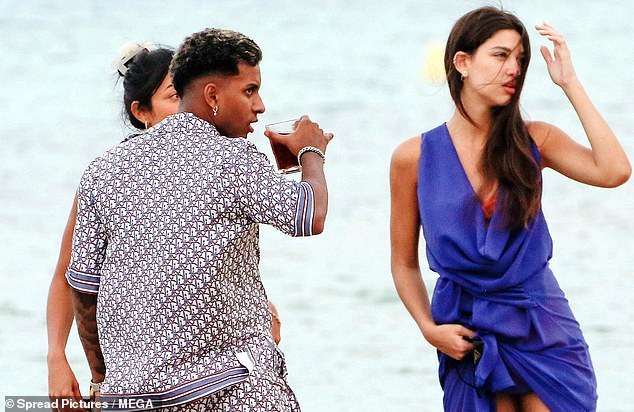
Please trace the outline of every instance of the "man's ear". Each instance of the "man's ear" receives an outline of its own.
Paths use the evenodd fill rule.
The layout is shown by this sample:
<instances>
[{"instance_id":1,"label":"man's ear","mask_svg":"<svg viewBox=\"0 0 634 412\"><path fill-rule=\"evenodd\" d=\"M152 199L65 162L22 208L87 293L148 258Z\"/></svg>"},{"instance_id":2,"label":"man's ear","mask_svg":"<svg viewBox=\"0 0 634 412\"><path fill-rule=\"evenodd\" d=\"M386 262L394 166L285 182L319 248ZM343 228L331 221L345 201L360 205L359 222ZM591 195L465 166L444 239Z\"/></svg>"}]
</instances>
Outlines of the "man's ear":
<instances>
[{"instance_id":1,"label":"man's ear","mask_svg":"<svg viewBox=\"0 0 634 412\"><path fill-rule=\"evenodd\" d=\"M211 82L206 83L203 89L203 97L206 104L210 107L214 107L218 105L217 98L218 87L215 83Z\"/></svg>"},{"instance_id":2,"label":"man's ear","mask_svg":"<svg viewBox=\"0 0 634 412\"><path fill-rule=\"evenodd\" d=\"M461 74L468 73L470 60L470 56L467 52L459 51L454 54L453 61L454 68Z\"/></svg>"}]
</instances>

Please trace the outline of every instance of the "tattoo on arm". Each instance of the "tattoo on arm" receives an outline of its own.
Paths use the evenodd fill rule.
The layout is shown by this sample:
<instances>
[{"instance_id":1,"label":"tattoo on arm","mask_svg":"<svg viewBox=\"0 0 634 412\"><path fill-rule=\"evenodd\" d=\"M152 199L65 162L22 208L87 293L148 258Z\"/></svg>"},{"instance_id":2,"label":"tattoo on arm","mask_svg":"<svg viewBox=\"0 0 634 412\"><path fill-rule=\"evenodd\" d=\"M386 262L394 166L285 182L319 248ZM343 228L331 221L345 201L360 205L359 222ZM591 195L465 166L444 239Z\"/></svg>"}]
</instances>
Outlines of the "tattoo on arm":
<instances>
[{"instance_id":1,"label":"tattoo on arm","mask_svg":"<svg viewBox=\"0 0 634 412\"><path fill-rule=\"evenodd\" d=\"M73 289L72 292L72 297L76 321L78 330L84 351L91 371L93 382L102 382L105 374L105 365L99 342L96 317L97 299L97 295L83 293Z\"/></svg>"}]
</instances>

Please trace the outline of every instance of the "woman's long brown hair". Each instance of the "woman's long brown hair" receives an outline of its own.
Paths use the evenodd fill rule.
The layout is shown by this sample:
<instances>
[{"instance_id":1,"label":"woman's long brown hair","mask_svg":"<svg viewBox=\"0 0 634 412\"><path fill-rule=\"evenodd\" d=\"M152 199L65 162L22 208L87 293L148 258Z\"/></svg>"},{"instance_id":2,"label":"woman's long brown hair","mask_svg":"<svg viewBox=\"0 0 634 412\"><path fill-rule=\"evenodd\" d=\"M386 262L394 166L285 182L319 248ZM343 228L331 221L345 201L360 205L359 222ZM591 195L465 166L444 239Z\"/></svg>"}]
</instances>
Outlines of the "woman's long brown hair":
<instances>
[{"instance_id":1,"label":"woman's long brown hair","mask_svg":"<svg viewBox=\"0 0 634 412\"><path fill-rule=\"evenodd\" d=\"M453 59L456 53L461 51L472 55L479 46L500 30L511 29L519 33L524 51L524 57L521 64L521 72L516 81L516 91L507 105L492 108L492 120L483 154L482 163L483 172L487 175L496 178L501 188L498 200L503 208L505 226L511 228L519 228L527 226L539 212L541 201L541 176L540 169L532 154L532 139L521 116L519 105L519 100L530 58L530 44L526 28L516 16L493 7L482 7L467 13L456 22L449 36L445 51L444 62L446 74L451 96L458 110L465 118L474 123L464 107L461 98L463 83L461 75L454 66Z\"/></svg>"}]
</instances>

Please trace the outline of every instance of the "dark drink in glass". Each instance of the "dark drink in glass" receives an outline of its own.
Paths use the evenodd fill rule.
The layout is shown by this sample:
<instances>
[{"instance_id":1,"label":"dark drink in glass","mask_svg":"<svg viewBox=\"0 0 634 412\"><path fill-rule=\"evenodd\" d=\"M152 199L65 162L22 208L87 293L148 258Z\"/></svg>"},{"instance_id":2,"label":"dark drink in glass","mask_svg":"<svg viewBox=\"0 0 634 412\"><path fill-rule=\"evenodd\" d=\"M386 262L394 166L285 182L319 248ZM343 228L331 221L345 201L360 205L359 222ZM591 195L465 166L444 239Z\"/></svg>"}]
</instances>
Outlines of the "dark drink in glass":
<instances>
[{"instance_id":1,"label":"dark drink in glass","mask_svg":"<svg viewBox=\"0 0 634 412\"><path fill-rule=\"evenodd\" d=\"M296 156L292 154L288 148L282 144L276 143L271 140L270 142L273 154L275 158L278 170L282 173L285 174L293 173L301 171L301 165L300 167ZM266 126L267 129L282 135L286 135L291 134L294 130L299 119L294 119L292 120L270 124Z\"/></svg>"}]
</instances>

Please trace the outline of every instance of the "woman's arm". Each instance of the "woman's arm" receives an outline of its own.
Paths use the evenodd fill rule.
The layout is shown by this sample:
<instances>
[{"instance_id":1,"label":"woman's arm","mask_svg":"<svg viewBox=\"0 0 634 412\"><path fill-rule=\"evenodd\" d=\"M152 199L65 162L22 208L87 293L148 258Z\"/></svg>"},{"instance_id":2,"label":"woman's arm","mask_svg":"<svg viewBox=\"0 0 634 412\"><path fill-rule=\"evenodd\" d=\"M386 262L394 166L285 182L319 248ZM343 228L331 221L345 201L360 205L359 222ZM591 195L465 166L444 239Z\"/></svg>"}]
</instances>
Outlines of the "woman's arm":
<instances>
[{"instance_id":1,"label":"woman's arm","mask_svg":"<svg viewBox=\"0 0 634 412\"><path fill-rule=\"evenodd\" d=\"M65 275L70 259L73 233L77 211L77 198L75 197L72 208L63 236L59 255L56 267L50 287L47 304L47 317L48 351L47 361L48 369L49 394L50 398L65 397L72 397L77 400L81 400L79 385L65 355L65 348L73 320L73 309L70 292L70 287L66 280Z\"/></svg>"},{"instance_id":2,"label":"woman's arm","mask_svg":"<svg viewBox=\"0 0 634 412\"><path fill-rule=\"evenodd\" d=\"M273 338L276 344L280 345L279 344L281 340L281 321L276 307L272 302L267 300L269 311L272 317L271 330Z\"/></svg>"},{"instance_id":3,"label":"woman's arm","mask_svg":"<svg viewBox=\"0 0 634 412\"><path fill-rule=\"evenodd\" d=\"M554 59L546 46L541 46L541 53L545 60L552 80L562 89L573 106L580 120L591 147L591 149L579 144L558 128L545 123L535 122L529 125L530 132L539 146L544 166L549 167L573 179L586 184L604 187L616 187L627 181L631 174L631 167L626 155L618 140L611 129L591 101L577 77L573 67L569 51L564 38L549 25L545 23L536 27L540 34L553 42L554 48Z\"/></svg>"},{"instance_id":4,"label":"woman's arm","mask_svg":"<svg viewBox=\"0 0 634 412\"><path fill-rule=\"evenodd\" d=\"M417 137L402 143L395 151L392 158L390 170L391 210L390 232L391 236L391 264L393 279L400 298L426 339L435 347L452 358L461 359L473 349L473 345L462 338L472 337L476 334L460 325L436 325L432 318L429 299L419 266L418 252L420 228L417 194L417 172L421 138Z\"/></svg>"}]
</instances>

